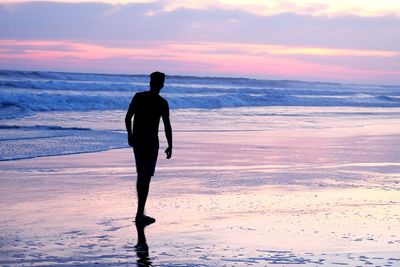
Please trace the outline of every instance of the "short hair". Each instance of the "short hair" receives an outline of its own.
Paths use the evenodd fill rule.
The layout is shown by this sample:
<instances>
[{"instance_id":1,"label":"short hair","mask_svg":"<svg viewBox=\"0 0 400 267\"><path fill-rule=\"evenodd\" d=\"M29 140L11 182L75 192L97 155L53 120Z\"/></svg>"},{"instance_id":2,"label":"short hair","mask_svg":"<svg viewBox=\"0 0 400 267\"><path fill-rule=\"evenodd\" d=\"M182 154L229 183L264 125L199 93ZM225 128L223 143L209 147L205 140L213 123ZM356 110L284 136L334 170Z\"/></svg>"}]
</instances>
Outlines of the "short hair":
<instances>
[{"instance_id":1,"label":"short hair","mask_svg":"<svg viewBox=\"0 0 400 267\"><path fill-rule=\"evenodd\" d=\"M150 76L151 81L160 83L164 83L165 79L165 74L161 72L156 71L156 72L151 73Z\"/></svg>"}]
</instances>

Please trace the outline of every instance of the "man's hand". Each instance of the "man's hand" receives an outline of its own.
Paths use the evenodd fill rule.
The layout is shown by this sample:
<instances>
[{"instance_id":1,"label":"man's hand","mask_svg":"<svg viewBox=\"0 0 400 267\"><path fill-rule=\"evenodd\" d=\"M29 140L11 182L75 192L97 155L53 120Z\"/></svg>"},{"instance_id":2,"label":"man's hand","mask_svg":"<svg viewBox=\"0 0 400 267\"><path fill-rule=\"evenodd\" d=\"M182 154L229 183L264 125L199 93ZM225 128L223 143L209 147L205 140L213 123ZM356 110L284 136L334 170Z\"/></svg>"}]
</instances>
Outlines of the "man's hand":
<instances>
[{"instance_id":1,"label":"man's hand","mask_svg":"<svg viewBox=\"0 0 400 267\"><path fill-rule=\"evenodd\" d=\"M134 147L133 136L132 134L128 134L128 142L129 146Z\"/></svg>"},{"instance_id":2,"label":"man's hand","mask_svg":"<svg viewBox=\"0 0 400 267\"><path fill-rule=\"evenodd\" d=\"M166 155L166 158L169 159L171 158L172 154L172 147L168 147L165 151Z\"/></svg>"}]
</instances>

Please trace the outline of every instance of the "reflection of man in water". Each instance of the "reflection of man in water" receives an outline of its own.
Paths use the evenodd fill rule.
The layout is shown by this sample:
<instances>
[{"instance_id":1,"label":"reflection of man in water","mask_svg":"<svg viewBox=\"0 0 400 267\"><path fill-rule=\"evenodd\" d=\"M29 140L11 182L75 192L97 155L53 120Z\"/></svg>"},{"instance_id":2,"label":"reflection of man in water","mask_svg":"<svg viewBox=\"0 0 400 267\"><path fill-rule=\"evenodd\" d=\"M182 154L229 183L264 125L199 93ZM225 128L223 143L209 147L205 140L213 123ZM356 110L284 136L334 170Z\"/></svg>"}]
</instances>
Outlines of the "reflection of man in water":
<instances>
[{"instance_id":1,"label":"reflection of man in water","mask_svg":"<svg viewBox=\"0 0 400 267\"><path fill-rule=\"evenodd\" d=\"M172 131L169 118L169 109L168 102L158 94L163 87L165 79L165 74L160 72L155 72L150 75L150 91L136 93L133 98L129 106L125 119L126 128L128 133L128 144L133 147L136 164L137 174L137 184L138 204L136 218L137 223L149 224L155 222L155 219L145 215L144 210L149 190L149 186L151 178L154 174L158 153L159 146L158 131L160 118L164 119L163 120L166 138L168 143L168 147L165 151L167 159L171 158L172 150ZM131 121L134 115L133 128Z\"/></svg>"},{"instance_id":2,"label":"reflection of man in water","mask_svg":"<svg viewBox=\"0 0 400 267\"><path fill-rule=\"evenodd\" d=\"M152 266L152 262L149 256L149 249L146 240L144 229L146 225L142 224L136 224L137 233L138 239L137 245L135 246L135 250L137 254L137 266L143 266L148 267Z\"/></svg>"}]
</instances>

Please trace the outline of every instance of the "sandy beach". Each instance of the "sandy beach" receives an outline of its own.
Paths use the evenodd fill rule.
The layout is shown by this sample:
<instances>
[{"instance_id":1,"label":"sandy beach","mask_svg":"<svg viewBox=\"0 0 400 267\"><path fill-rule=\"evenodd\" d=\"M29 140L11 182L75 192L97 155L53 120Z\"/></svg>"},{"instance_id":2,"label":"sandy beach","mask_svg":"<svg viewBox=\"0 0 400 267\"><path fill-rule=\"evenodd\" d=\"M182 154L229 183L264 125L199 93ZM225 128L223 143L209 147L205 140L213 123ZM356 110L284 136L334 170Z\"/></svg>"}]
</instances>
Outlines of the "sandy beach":
<instances>
[{"instance_id":1,"label":"sandy beach","mask_svg":"<svg viewBox=\"0 0 400 267\"><path fill-rule=\"evenodd\" d=\"M176 144L173 159L167 160L160 154L159 163L151 187L147 213L157 218L157 222L145 228L143 233L133 223L136 205L135 174L132 151L128 148L92 153L59 156L0 162L1 172L0 206L1 210L0 261L1 266L136 266L283 266L301 264L305 266L398 266L400 262L399 254L400 236L398 229L400 214L399 154L396 150L400 141L397 135L359 135L345 131L322 136L312 129L304 132L295 131L282 135L265 131L197 133L179 132L175 134ZM144 246L134 247L146 237L148 249Z\"/></svg>"}]
</instances>

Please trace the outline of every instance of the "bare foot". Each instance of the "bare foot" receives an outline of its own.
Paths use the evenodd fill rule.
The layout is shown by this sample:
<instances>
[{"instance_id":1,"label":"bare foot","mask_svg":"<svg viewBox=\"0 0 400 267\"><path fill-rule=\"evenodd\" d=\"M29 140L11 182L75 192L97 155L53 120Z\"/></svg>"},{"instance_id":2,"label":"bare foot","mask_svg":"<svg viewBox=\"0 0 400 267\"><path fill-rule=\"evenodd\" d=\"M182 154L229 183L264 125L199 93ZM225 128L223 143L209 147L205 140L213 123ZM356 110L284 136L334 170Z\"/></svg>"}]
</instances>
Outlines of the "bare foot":
<instances>
[{"instance_id":1,"label":"bare foot","mask_svg":"<svg viewBox=\"0 0 400 267\"><path fill-rule=\"evenodd\" d=\"M154 223L156 220L154 218L144 215L140 215L142 216L136 216L135 221L135 223L139 224L148 225Z\"/></svg>"}]
</instances>

